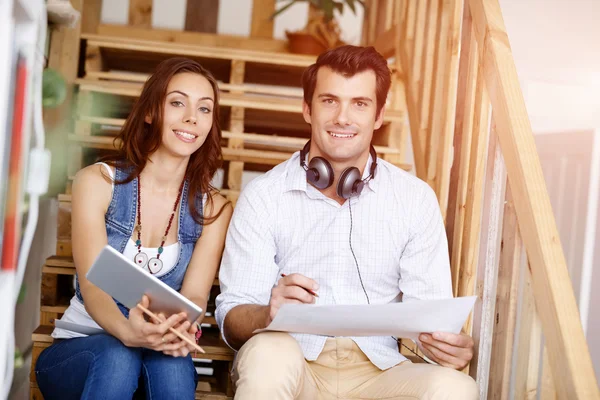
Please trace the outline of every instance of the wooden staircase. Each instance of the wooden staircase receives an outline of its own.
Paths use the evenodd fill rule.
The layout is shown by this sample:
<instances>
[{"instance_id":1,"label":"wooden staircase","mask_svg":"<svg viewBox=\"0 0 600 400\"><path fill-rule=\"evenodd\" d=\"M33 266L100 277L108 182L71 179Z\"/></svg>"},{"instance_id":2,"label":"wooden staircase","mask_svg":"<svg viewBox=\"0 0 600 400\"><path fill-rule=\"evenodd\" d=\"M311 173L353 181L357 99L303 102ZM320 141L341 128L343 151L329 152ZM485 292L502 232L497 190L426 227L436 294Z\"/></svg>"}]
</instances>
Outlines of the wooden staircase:
<instances>
[{"instance_id":1,"label":"wooden staircase","mask_svg":"<svg viewBox=\"0 0 600 400\"><path fill-rule=\"evenodd\" d=\"M456 296L478 295L474 313L464 329L476 339L476 355L465 372L476 378L482 399L533 398L600 399L599 392L573 294L506 33L498 0L367 0L362 43L373 45L389 59L394 76L384 126L375 133L374 144L379 156L410 171L404 160L409 123L416 174L435 189L447 225L454 292ZM210 34L98 25L97 21L60 35L63 41L80 44L81 56L60 58L76 93L77 112L72 128L65 137L69 147L69 167L65 178L67 190L59 196L59 224L56 256L48 259L43 267L41 327L34 333L34 360L51 341L49 334L54 319L61 316L72 294L73 268L70 239L70 180L79 169L92 162L97 155L115 148L114 138L148 74L163 59L178 55L197 59L216 75L221 89L224 167L222 193L235 203L241 189L243 171L266 171L302 147L310 133L301 115L300 73L316 58L285 53L282 43L262 36L245 40ZM232 354L219 337L213 317L208 315L204 347L215 366L214 375L201 378L196 398L209 399L231 398L232 390L228 375ZM90 0L71 0L87 16L98 12L97 4ZM31 374L32 398L42 398ZM272 8L274 0L255 0L255 7L265 3ZM219 292L216 280L211 299Z\"/></svg>"},{"instance_id":2,"label":"wooden staircase","mask_svg":"<svg viewBox=\"0 0 600 400\"><path fill-rule=\"evenodd\" d=\"M51 333L55 319L60 318L66 309L73 294L74 268L71 245L71 182L78 170L94 162L98 156L114 150L119 144L115 139L144 83L157 64L170 57L181 56L197 60L212 72L219 82L221 124L224 128L222 146L224 161L224 177L220 191L235 204L242 186L242 174L246 171L264 172L287 159L304 145L310 136L310 129L303 119L301 77L303 70L314 62L317 57L248 48L241 39L238 46L223 46L223 38L200 35L207 44L174 42L164 36L145 39L139 36L139 28L123 27L116 30L99 27L95 33L79 32L80 55L69 59L80 60L77 66L78 74L72 78L74 119L65 137L68 150L65 193L58 195L59 204L56 255L47 259L42 269L42 286L40 326L33 334L33 358L31 377L31 399L42 399L32 369L41 351L52 343ZM219 281L215 279L203 325L203 334L200 344L207 352L200 357L211 363L198 365L213 367L213 374L200 376L196 399L224 399L233 396L229 373L234 354L220 336L214 317L214 300L219 291ZM389 101L384 126L375 133L374 145L378 155L408 170L412 167L404 163L405 144L402 140L406 113L401 102ZM87 0L79 6L85 11Z\"/></svg>"}]
</instances>

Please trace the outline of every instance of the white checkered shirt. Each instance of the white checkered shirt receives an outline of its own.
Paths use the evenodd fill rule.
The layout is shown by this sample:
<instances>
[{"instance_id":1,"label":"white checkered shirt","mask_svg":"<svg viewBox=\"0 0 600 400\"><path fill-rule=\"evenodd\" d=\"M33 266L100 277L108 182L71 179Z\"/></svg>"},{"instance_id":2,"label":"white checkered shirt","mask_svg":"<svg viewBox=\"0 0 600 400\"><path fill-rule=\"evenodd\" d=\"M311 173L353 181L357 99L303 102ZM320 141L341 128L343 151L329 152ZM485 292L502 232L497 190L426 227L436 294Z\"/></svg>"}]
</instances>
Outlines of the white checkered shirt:
<instances>
[{"instance_id":1,"label":"white checkered shirt","mask_svg":"<svg viewBox=\"0 0 600 400\"><path fill-rule=\"evenodd\" d=\"M367 300L361 286L355 262L349 244L350 227L352 222L352 245L371 304L452 297L447 240L439 207L435 194L426 183L387 162L379 159L374 179L370 180L359 197L340 205L307 183L305 172L299 164L299 151L290 159L251 181L241 193L229 227L219 277L222 291L216 300L216 320L222 332L225 316L233 307L244 304L267 305L273 288L281 274L300 273L317 281L320 286L315 304L365 304ZM397 342L390 336L352 338L374 365L383 370L391 367L406 359L399 352ZM298 341L307 360L316 361L328 337L309 334L292 334ZM363 178L367 176L372 159L368 160Z\"/></svg>"}]
</instances>

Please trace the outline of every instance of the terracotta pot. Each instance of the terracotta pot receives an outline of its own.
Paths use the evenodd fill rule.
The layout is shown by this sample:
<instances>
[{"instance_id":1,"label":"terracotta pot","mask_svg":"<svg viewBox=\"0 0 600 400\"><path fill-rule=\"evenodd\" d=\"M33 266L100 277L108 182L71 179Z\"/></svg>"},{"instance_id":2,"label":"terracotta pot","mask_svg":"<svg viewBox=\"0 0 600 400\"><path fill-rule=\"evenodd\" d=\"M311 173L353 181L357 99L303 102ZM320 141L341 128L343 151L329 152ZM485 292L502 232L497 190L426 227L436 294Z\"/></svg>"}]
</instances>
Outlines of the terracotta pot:
<instances>
[{"instance_id":1,"label":"terracotta pot","mask_svg":"<svg viewBox=\"0 0 600 400\"><path fill-rule=\"evenodd\" d=\"M324 46L311 35L309 34L298 32L289 32L285 31L288 39L288 44L290 52L298 54L318 55L327 50L328 49Z\"/></svg>"}]
</instances>

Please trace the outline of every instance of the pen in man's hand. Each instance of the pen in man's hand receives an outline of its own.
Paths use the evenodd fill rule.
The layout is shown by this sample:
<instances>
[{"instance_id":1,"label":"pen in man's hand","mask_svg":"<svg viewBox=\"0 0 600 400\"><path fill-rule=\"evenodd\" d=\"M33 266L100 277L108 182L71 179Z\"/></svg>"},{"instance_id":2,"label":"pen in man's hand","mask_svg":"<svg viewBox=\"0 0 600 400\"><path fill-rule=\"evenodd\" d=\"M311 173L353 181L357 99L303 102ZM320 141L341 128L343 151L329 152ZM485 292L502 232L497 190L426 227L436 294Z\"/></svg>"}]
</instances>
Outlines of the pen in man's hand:
<instances>
[{"instance_id":1,"label":"pen in man's hand","mask_svg":"<svg viewBox=\"0 0 600 400\"><path fill-rule=\"evenodd\" d=\"M312 290L306 288L302 288L304 289L311 294L316 297L319 297L317 293ZM282 273L281 276L282 277L286 277L286 274Z\"/></svg>"}]
</instances>

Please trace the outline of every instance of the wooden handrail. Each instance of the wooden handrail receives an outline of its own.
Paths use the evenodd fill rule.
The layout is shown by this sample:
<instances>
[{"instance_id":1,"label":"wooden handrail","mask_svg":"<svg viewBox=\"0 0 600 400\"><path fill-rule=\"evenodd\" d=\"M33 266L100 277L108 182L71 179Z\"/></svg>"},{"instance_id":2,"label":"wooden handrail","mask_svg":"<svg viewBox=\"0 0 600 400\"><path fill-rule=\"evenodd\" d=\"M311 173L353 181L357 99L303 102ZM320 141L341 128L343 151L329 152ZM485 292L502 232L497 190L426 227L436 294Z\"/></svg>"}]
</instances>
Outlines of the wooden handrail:
<instances>
[{"instance_id":1,"label":"wooden handrail","mask_svg":"<svg viewBox=\"0 0 600 400\"><path fill-rule=\"evenodd\" d=\"M386 40L390 32L370 28L367 44L375 44L388 55L393 53L399 65L398 76L403 79L417 175L436 190L443 213L448 213L447 223L455 295L480 295L476 309L474 339L487 341L479 349L485 352L472 366L485 368L480 372L473 369L469 372L480 381L480 393L491 398L508 398L510 384L514 385L517 397L537 388L540 357L544 357L543 368L551 368L558 398L600 399L600 394L590 357L534 140L498 0L449 0L445 1L395 0L395 27L398 39L393 50ZM506 174L496 180L494 184L509 186L504 219L489 214L492 201L496 212L504 212L498 205L498 194L492 199L483 189L489 187L489 161L496 159L504 163ZM481 252L491 243L479 239L489 232L482 232L481 222L487 218L495 218L502 233L502 247L492 245L492 253ZM463 8L464 12L460 69L454 77L457 58L454 36L460 33L456 11ZM515 338L518 342L517 377L509 384ZM523 250L527 253L529 270L525 272L525 283L519 281ZM490 322L491 315L499 316L504 331L493 332L493 349L489 345L496 322ZM498 153L487 154L487 142L497 143ZM519 283L524 284L522 305L517 305ZM491 364L493 374L488 382L486 370ZM382 20L379 15L369 15L369 21ZM545 350L541 352L541 331L544 335ZM481 274L492 277L484 285ZM517 324L517 306L522 320ZM455 159L449 160L453 147ZM491 283L493 290L482 288ZM493 119L491 132L488 123Z\"/></svg>"},{"instance_id":2,"label":"wooden handrail","mask_svg":"<svg viewBox=\"0 0 600 400\"><path fill-rule=\"evenodd\" d=\"M498 0L469 0L475 34L482 56L482 68L492 105L500 145L505 161L519 227L529 259L536 307L540 318L548 349L548 354L558 393L561 398L599 399L600 395L586 341L584 336L574 295L550 202L523 96L519 86L519 81L500 7Z\"/></svg>"}]
</instances>

